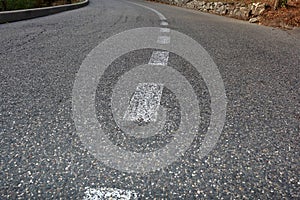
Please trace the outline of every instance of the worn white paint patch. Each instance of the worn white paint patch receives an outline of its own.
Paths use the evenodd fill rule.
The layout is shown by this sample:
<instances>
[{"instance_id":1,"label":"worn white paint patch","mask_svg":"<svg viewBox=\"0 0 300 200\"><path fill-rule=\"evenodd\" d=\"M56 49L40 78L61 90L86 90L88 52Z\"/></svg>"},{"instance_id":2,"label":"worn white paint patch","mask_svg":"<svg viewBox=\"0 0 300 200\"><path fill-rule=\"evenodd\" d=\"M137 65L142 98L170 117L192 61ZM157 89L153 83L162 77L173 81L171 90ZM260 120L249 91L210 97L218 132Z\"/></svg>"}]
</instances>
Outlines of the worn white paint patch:
<instances>
[{"instance_id":1,"label":"worn white paint patch","mask_svg":"<svg viewBox=\"0 0 300 200\"><path fill-rule=\"evenodd\" d=\"M138 198L138 193L132 190L125 190L113 188L108 188L104 187L102 188L96 188L98 189L92 188L86 188L85 196L84 196L83 200L137 200Z\"/></svg>"},{"instance_id":2,"label":"worn white paint patch","mask_svg":"<svg viewBox=\"0 0 300 200\"><path fill-rule=\"evenodd\" d=\"M161 99L163 87L163 84L149 83L139 83L137 87L135 92L132 97L130 103L124 116L124 120L130 121L143 122L155 122L157 119L157 111L158 111Z\"/></svg>"},{"instance_id":3,"label":"worn white paint patch","mask_svg":"<svg viewBox=\"0 0 300 200\"><path fill-rule=\"evenodd\" d=\"M168 26L169 25L168 22L164 21L162 21L160 25L164 26Z\"/></svg>"},{"instance_id":4,"label":"worn white paint patch","mask_svg":"<svg viewBox=\"0 0 300 200\"><path fill-rule=\"evenodd\" d=\"M169 44L170 42L170 37L168 36L159 36L157 40L157 43L160 44Z\"/></svg>"},{"instance_id":5,"label":"worn white paint patch","mask_svg":"<svg viewBox=\"0 0 300 200\"><path fill-rule=\"evenodd\" d=\"M155 51L153 52L148 64L153 65L158 65L167 66L169 57L169 52L165 51Z\"/></svg>"},{"instance_id":6,"label":"worn white paint patch","mask_svg":"<svg viewBox=\"0 0 300 200\"><path fill-rule=\"evenodd\" d=\"M160 28L160 32L163 33L169 33L170 31L170 29L168 28Z\"/></svg>"}]
</instances>

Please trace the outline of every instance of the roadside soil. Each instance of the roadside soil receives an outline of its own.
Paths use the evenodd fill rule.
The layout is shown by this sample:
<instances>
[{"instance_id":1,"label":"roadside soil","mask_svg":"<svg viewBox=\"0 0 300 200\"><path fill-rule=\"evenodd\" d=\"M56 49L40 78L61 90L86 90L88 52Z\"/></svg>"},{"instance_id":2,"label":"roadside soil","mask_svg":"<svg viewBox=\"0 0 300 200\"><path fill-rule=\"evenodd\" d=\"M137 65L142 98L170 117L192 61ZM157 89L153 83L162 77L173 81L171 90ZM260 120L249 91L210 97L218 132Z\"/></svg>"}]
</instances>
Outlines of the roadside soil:
<instances>
[{"instance_id":1,"label":"roadside soil","mask_svg":"<svg viewBox=\"0 0 300 200\"><path fill-rule=\"evenodd\" d=\"M268 6L266 10L262 15L261 18L260 23L267 26L278 27L289 29L291 29L294 27L300 27L300 0L288 0L287 5L284 7L280 8L276 10L273 9L273 2L269 3L270 2L265 2ZM264 2L264 0L260 1Z\"/></svg>"},{"instance_id":2,"label":"roadside soil","mask_svg":"<svg viewBox=\"0 0 300 200\"><path fill-rule=\"evenodd\" d=\"M295 27L300 27L300 0L287 0L287 4L285 7L281 7L275 10L273 9L275 0L204 0L202 1L217 2L238 3L243 3L247 4L258 3L258 2L267 4L266 5L266 9L262 14L260 17L259 24L265 25L266 26L277 27L285 29L292 29ZM151 1L159 2L159 0L148 0Z\"/></svg>"},{"instance_id":3,"label":"roadside soil","mask_svg":"<svg viewBox=\"0 0 300 200\"><path fill-rule=\"evenodd\" d=\"M243 3L248 4L260 2L261 3L265 3L266 5L266 9L260 17L259 23L263 25L268 26L277 27L287 29L291 29L294 27L300 27L300 0L287 0L287 5L274 10L274 4L275 0L218 0L221 1L226 2ZM210 1L219 1L217 0L207 0Z\"/></svg>"}]
</instances>

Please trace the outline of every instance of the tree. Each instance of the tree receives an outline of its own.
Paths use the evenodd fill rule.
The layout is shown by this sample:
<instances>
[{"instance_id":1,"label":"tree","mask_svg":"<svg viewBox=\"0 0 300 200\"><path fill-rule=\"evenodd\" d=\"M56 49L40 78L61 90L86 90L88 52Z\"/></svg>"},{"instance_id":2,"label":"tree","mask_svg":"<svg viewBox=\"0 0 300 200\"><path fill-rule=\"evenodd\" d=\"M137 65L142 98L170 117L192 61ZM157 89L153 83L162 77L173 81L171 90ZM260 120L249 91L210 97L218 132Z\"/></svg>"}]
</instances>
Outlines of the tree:
<instances>
[{"instance_id":1,"label":"tree","mask_svg":"<svg viewBox=\"0 0 300 200\"><path fill-rule=\"evenodd\" d=\"M1 0L2 9L5 11L6 9L7 11L7 4L6 0Z\"/></svg>"}]
</instances>

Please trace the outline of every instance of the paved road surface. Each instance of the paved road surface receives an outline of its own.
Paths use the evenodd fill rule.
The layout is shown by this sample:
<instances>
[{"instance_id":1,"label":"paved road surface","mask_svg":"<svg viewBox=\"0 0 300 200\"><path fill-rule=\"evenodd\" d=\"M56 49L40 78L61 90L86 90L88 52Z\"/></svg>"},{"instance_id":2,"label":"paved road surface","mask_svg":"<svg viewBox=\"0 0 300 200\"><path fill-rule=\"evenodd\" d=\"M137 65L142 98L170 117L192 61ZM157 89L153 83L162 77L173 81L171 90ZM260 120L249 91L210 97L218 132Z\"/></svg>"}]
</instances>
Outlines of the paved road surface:
<instances>
[{"instance_id":1,"label":"paved road surface","mask_svg":"<svg viewBox=\"0 0 300 200\"><path fill-rule=\"evenodd\" d=\"M0 25L0 77L1 83L0 172L0 199L93 199L111 195L120 199L266 199L300 199L299 161L300 90L300 41L298 36L289 32L236 20L165 5L135 0L130 1L148 7L144 7L122 0L91 0L90 5L81 9L30 20ZM191 127L198 128L190 145L177 158L170 163L153 171L139 167L139 173L128 169L145 161L134 160L131 154L122 157L129 162L112 163L110 159L115 152L107 146L103 149L101 136L94 138L80 126L91 125L84 117L93 112L107 138L116 146L128 152L139 152L133 155L146 155L166 146L178 137L172 133L180 130L184 132L182 140L189 137L184 133ZM221 134L207 154L202 155L200 150L207 132L216 133L216 129L209 129L213 116L222 113L211 106L214 102L226 97L227 104L224 125L220 122ZM217 69L222 81L215 76L211 78L192 64L197 61L205 63L203 69ZM132 45L142 47L113 58L114 49L121 50ZM226 96L216 97L210 85L224 85ZM86 96L90 98L89 87L96 82L91 105L85 102ZM180 38L184 36L199 43L199 49ZM76 110L82 103L93 110ZM160 33L160 37L152 47L150 43ZM112 59L106 71L102 64ZM149 77L160 79L165 85L153 81ZM137 28L143 32L123 32ZM170 45L169 51L158 45ZM107 156L98 153L104 149ZM182 148L170 148L176 152ZM169 154L163 162L171 159ZM78 82L81 89L74 87ZM192 54L199 50L202 54ZM152 159L153 168L157 167ZM180 46L180 52L174 47ZM75 118L82 113L83 117Z\"/></svg>"}]
</instances>

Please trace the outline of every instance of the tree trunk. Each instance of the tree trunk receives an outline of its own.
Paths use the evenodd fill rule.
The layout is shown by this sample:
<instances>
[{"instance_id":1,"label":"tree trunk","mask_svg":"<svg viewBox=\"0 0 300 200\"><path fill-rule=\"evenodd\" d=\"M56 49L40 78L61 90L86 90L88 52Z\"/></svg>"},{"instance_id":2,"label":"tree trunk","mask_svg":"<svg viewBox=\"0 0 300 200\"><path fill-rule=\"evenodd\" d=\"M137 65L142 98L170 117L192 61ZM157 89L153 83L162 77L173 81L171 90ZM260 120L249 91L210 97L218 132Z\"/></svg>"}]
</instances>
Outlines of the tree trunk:
<instances>
[{"instance_id":1,"label":"tree trunk","mask_svg":"<svg viewBox=\"0 0 300 200\"><path fill-rule=\"evenodd\" d=\"M5 12L7 9L7 4L6 0L1 0L2 7Z\"/></svg>"}]
</instances>

